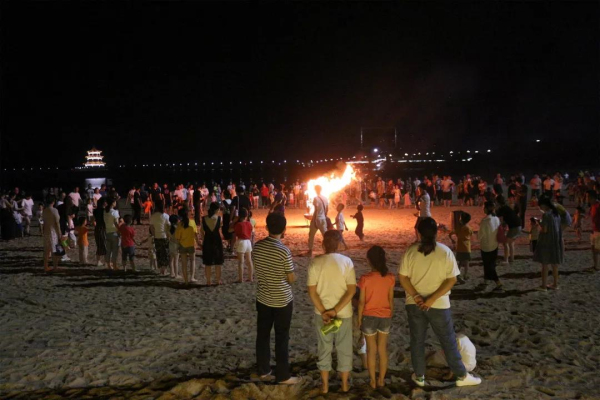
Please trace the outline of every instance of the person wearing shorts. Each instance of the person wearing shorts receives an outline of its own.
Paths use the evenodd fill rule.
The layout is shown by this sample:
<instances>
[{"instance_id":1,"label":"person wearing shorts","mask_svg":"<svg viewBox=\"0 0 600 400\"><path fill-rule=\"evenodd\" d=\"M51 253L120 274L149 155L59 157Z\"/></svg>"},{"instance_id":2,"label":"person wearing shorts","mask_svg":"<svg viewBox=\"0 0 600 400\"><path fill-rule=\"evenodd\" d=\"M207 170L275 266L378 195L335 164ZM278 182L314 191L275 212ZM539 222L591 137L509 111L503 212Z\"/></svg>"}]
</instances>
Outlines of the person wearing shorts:
<instances>
[{"instance_id":1,"label":"person wearing shorts","mask_svg":"<svg viewBox=\"0 0 600 400\"><path fill-rule=\"evenodd\" d=\"M124 223L119 226L119 234L121 238L121 249L123 270L127 270L127 263L128 259L132 270L135 272L136 270L134 261L135 253L135 230L131 226L133 222L133 219L131 215L125 215L123 219Z\"/></svg>"},{"instance_id":2,"label":"person wearing shorts","mask_svg":"<svg viewBox=\"0 0 600 400\"><path fill-rule=\"evenodd\" d=\"M365 337L367 344L367 363L370 379L370 387L375 388L385 386L385 376L388 365L387 342L391 327L391 320L393 309L394 289L396 281L394 275L389 273L387 268L385 251L380 246L373 246L367 253L368 264L371 268L371 272L361 277L358 284L360 291L358 314L360 328ZM376 363L379 354L379 376L376 381Z\"/></svg>"},{"instance_id":3,"label":"person wearing shorts","mask_svg":"<svg viewBox=\"0 0 600 400\"><path fill-rule=\"evenodd\" d=\"M248 269L248 281L253 282L252 241L251 243L253 228L251 222L248 221L248 210L245 208L241 208L238 215L239 217L238 222L234 225L233 230L237 239L235 243L234 249L237 254L238 262L238 273L239 283L243 282L243 267L245 262Z\"/></svg>"}]
</instances>

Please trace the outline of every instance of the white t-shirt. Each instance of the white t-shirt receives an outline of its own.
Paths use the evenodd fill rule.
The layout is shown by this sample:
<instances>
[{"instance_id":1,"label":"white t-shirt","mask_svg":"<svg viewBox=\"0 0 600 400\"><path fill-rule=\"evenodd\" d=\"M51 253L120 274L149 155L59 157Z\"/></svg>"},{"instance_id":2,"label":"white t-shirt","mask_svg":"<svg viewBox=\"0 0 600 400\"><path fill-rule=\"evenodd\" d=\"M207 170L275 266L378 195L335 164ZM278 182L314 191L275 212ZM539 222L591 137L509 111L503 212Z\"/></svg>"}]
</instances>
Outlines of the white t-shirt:
<instances>
[{"instance_id":1,"label":"white t-shirt","mask_svg":"<svg viewBox=\"0 0 600 400\"><path fill-rule=\"evenodd\" d=\"M96 205L98 201L103 196L99 193L94 193L92 199L93 197L93 201Z\"/></svg>"},{"instance_id":2,"label":"white t-shirt","mask_svg":"<svg viewBox=\"0 0 600 400\"><path fill-rule=\"evenodd\" d=\"M151 215L149 223L154 227L154 237L157 239L167 239L167 232L170 228L169 215L165 213L160 213L156 212Z\"/></svg>"},{"instance_id":3,"label":"white t-shirt","mask_svg":"<svg viewBox=\"0 0 600 400\"><path fill-rule=\"evenodd\" d=\"M500 225L500 221L498 217L487 215L482 219L480 224L480 228L478 232L478 238L480 242L481 250L487 252L495 251L498 247L497 234L498 229Z\"/></svg>"},{"instance_id":4,"label":"white t-shirt","mask_svg":"<svg viewBox=\"0 0 600 400\"><path fill-rule=\"evenodd\" d=\"M458 350L461 356L461 358L467 372L473 371L476 366L476 349L474 345L466 335L462 334L457 334L456 339ZM428 363L434 366L448 366L443 350L440 349L434 354Z\"/></svg>"},{"instance_id":5,"label":"white t-shirt","mask_svg":"<svg viewBox=\"0 0 600 400\"><path fill-rule=\"evenodd\" d=\"M73 204L75 207L79 207L79 202L81 201L81 197L79 193L77 192L71 192L69 195L69 196L72 200Z\"/></svg>"},{"instance_id":6,"label":"white t-shirt","mask_svg":"<svg viewBox=\"0 0 600 400\"><path fill-rule=\"evenodd\" d=\"M128 196L130 200L131 205L132 204L134 204L134 200L135 190L134 191L133 189L128 192Z\"/></svg>"},{"instance_id":7,"label":"white t-shirt","mask_svg":"<svg viewBox=\"0 0 600 400\"><path fill-rule=\"evenodd\" d=\"M116 229L115 223L118 223L119 218L119 214L117 210L113 209L111 209L108 213L104 211L104 220L106 228L106 233L113 233L117 232L117 227Z\"/></svg>"},{"instance_id":8,"label":"white t-shirt","mask_svg":"<svg viewBox=\"0 0 600 400\"><path fill-rule=\"evenodd\" d=\"M326 209L328 206L328 199L321 195L319 195L314 198L313 203L315 210L313 216L314 219L318 219L325 220L326 218Z\"/></svg>"},{"instance_id":9,"label":"white t-shirt","mask_svg":"<svg viewBox=\"0 0 600 400\"><path fill-rule=\"evenodd\" d=\"M336 217L336 229L340 231L344 231L346 227L345 220L345 219L342 213L338 213Z\"/></svg>"},{"instance_id":10,"label":"white t-shirt","mask_svg":"<svg viewBox=\"0 0 600 400\"><path fill-rule=\"evenodd\" d=\"M548 191L552 190L552 188L554 184L554 180L548 178L543 182L544 188L547 192Z\"/></svg>"},{"instance_id":11,"label":"white t-shirt","mask_svg":"<svg viewBox=\"0 0 600 400\"><path fill-rule=\"evenodd\" d=\"M23 199L22 202L22 206L24 214L31 217L33 215L32 210L32 209L34 205L34 201L31 199Z\"/></svg>"},{"instance_id":12,"label":"white t-shirt","mask_svg":"<svg viewBox=\"0 0 600 400\"><path fill-rule=\"evenodd\" d=\"M562 180L560 178L556 178L558 179L554 180L554 190L557 191L561 190L562 188Z\"/></svg>"},{"instance_id":13,"label":"white t-shirt","mask_svg":"<svg viewBox=\"0 0 600 400\"><path fill-rule=\"evenodd\" d=\"M448 247L438 242L433 252L426 256L422 253L418 251L419 244L415 244L409 247L404 255L399 274L408 277L415 290L422 296L426 298L437 290L445 280L460 275L460 271L453 253ZM432 308L441 309L446 309L450 308L450 301L449 296L452 291L449 291L443 295L433 304ZM406 304L416 304L412 298L406 298Z\"/></svg>"},{"instance_id":14,"label":"white t-shirt","mask_svg":"<svg viewBox=\"0 0 600 400\"><path fill-rule=\"evenodd\" d=\"M316 286L318 294L325 309L333 309L346 292L348 285L356 285L356 280L354 267L351 259L343 255L336 253L329 253L314 258L309 265L308 278L307 286ZM338 312L338 318L351 318L353 314L351 301L343 309ZM315 307L315 313L320 315L320 313Z\"/></svg>"},{"instance_id":15,"label":"white t-shirt","mask_svg":"<svg viewBox=\"0 0 600 400\"><path fill-rule=\"evenodd\" d=\"M420 196L419 209L419 216L424 218L427 217L431 217L430 204L430 197L429 195L426 191L424 194Z\"/></svg>"}]
</instances>

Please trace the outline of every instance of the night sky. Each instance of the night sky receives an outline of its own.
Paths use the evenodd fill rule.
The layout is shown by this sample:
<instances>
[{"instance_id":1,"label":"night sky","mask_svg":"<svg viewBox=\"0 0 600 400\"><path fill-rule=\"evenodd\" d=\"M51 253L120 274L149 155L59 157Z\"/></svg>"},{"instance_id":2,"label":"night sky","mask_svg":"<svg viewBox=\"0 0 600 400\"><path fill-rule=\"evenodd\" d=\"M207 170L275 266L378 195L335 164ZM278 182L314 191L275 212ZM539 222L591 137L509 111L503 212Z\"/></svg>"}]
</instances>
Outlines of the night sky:
<instances>
[{"instance_id":1,"label":"night sky","mask_svg":"<svg viewBox=\"0 0 600 400\"><path fill-rule=\"evenodd\" d=\"M556 142L557 155L561 154L561 141L580 144L584 152L599 145L599 3L556 2L408 3L306 3L302 4L232 3L64 3L3 1L0 24L2 32L1 143L2 166L80 166L86 151L95 144L112 163L210 160L288 159L351 155L358 149L360 126L396 126L402 148L411 150L472 148L501 150L535 141Z\"/></svg>"}]
</instances>

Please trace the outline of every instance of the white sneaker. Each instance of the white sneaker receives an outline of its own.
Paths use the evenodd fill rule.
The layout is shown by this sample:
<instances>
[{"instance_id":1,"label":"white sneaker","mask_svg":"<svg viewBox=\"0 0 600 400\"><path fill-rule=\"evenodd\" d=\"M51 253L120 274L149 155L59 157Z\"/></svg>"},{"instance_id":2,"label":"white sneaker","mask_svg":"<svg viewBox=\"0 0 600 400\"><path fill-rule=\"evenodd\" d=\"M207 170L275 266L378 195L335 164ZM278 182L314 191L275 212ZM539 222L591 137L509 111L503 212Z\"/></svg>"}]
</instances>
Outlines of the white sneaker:
<instances>
[{"instance_id":1,"label":"white sneaker","mask_svg":"<svg viewBox=\"0 0 600 400\"><path fill-rule=\"evenodd\" d=\"M99 262L95 265L98 267L102 267L105 265L101 262Z\"/></svg>"},{"instance_id":2,"label":"white sneaker","mask_svg":"<svg viewBox=\"0 0 600 400\"><path fill-rule=\"evenodd\" d=\"M425 381L424 377L417 378L417 376L413 373L411 377L412 381L420 387L424 387L425 385Z\"/></svg>"},{"instance_id":3,"label":"white sneaker","mask_svg":"<svg viewBox=\"0 0 600 400\"><path fill-rule=\"evenodd\" d=\"M71 261L71 259L66 255L64 255L61 259L61 261Z\"/></svg>"},{"instance_id":4,"label":"white sneaker","mask_svg":"<svg viewBox=\"0 0 600 400\"><path fill-rule=\"evenodd\" d=\"M457 387L468 386L473 386L481 384L482 380L481 378L477 377L474 376L468 373L467 374L463 379L457 379L456 381L456 385Z\"/></svg>"}]
</instances>

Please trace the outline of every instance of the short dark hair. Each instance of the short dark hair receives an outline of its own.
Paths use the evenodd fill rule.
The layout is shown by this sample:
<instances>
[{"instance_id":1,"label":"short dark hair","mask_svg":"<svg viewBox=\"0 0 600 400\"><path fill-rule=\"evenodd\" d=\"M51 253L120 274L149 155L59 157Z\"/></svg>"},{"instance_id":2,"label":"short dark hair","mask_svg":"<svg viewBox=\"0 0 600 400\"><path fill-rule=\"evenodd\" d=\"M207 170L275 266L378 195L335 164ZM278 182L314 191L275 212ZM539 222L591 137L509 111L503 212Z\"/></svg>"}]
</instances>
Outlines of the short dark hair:
<instances>
[{"instance_id":1,"label":"short dark hair","mask_svg":"<svg viewBox=\"0 0 600 400\"><path fill-rule=\"evenodd\" d=\"M358 206L357 204L357 209L358 211L362 211L364 208L365 207L361 204L359 204Z\"/></svg>"},{"instance_id":2,"label":"short dark hair","mask_svg":"<svg viewBox=\"0 0 600 400\"><path fill-rule=\"evenodd\" d=\"M131 225L133 221L132 216L128 214L123 217L124 222L128 225Z\"/></svg>"},{"instance_id":3,"label":"short dark hair","mask_svg":"<svg viewBox=\"0 0 600 400\"><path fill-rule=\"evenodd\" d=\"M245 208L241 208L239 211L238 216L239 214L239 218L246 218L248 215L248 210Z\"/></svg>"},{"instance_id":4,"label":"short dark hair","mask_svg":"<svg viewBox=\"0 0 600 400\"><path fill-rule=\"evenodd\" d=\"M267 228L270 234L279 235L283 233L286 227L287 221L284 215L280 213L272 213L267 216L266 221Z\"/></svg>"},{"instance_id":5,"label":"short dark hair","mask_svg":"<svg viewBox=\"0 0 600 400\"><path fill-rule=\"evenodd\" d=\"M339 230L333 229L325 232L323 236L323 244L326 253L332 253L337 251L340 242L342 242L342 236Z\"/></svg>"},{"instance_id":6,"label":"short dark hair","mask_svg":"<svg viewBox=\"0 0 600 400\"><path fill-rule=\"evenodd\" d=\"M462 224L466 224L471 221L471 216L470 214L466 212L462 212L461 215L460 219Z\"/></svg>"}]
</instances>

